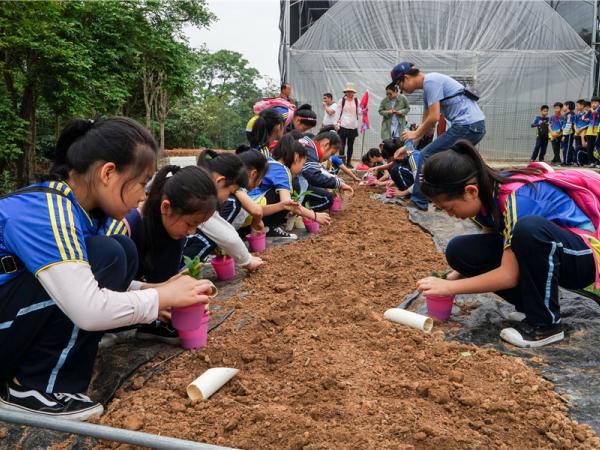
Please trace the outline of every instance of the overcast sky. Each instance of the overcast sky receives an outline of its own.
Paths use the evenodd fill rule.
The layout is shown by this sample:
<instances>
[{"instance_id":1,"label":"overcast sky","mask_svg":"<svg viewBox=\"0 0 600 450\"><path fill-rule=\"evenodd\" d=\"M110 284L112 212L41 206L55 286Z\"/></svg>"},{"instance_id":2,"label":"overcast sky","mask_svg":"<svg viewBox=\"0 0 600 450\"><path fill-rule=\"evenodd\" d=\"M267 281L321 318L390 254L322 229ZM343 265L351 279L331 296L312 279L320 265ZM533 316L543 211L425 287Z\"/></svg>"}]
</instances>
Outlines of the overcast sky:
<instances>
[{"instance_id":1,"label":"overcast sky","mask_svg":"<svg viewBox=\"0 0 600 450\"><path fill-rule=\"evenodd\" d=\"M239 52L248 60L250 65L258 70L263 75L269 76L279 83L278 55L280 38L279 25L279 0L208 0L208 7L219 19L208 29L202 29L188 28L187 33L192 47L200 47L204 42L210 51L225 49Z\"/></svg>"}]
</instances>

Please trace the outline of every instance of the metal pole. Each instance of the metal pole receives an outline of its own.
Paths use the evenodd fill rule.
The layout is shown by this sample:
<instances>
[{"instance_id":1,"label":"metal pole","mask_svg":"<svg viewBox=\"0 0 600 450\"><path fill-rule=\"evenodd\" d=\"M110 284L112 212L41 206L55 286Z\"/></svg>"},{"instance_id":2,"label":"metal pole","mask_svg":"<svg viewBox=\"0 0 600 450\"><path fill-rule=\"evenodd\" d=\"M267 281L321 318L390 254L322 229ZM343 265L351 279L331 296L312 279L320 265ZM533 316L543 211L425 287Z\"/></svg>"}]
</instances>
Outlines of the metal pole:
<instances>
[{"instance_id":1,"label":"metal pole","mask_svg":"<svg viewBox=\"0 0 600 450\"><path fill-rule=\"evenodd\" d=\"M286 33L285 31L286 36L285 40L286 56L285 72L282 76L282 83L286 82L290 83L291 82L289 78L290 70L289 66L290 62L290 37L291 29L290 24L291 16L290 18L291 13L291 9L290 0L286 0L285 15L285 23Z\"/></svg>"},{"instance_id":2,"label":"metal pole","mask_svg":"<svg viewBox=\"0 0 600 450\"><path fill-rule=\"evenodd\" d=\"M0 421L69 433L145 447L168 450L232 450L231 448L218 446L151 434L115 428L111 427L44 416L0 409Z\"/></svg>"},{"instance_id":3,"label":"metal pole","mask_svg":"<svg viewBox=\"0 0 600 450\"><path fill-rule=\"evenodd\" d=\"M592 50L591 72L590 89L590 95L594 95L594 80L596 73L596 43L598 23L598 1L594 0L593 19L594 20L592 34L592 40L591 44Z\"/></svg>"}]
</instances>

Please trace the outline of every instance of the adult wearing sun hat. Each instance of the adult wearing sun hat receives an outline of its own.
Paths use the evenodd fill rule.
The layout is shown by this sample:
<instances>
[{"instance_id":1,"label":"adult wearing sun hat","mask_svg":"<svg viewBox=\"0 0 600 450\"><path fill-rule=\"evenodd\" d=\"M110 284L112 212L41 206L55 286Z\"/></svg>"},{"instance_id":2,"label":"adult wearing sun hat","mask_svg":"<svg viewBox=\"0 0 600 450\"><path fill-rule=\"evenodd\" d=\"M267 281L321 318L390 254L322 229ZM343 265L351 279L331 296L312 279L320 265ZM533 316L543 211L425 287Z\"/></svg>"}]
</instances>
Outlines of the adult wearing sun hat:
<instances>
[{"instance_id":1,"label":"adult wearing sun hat","mask_svg":"<svg viewBox=\"0 0 600 450\"><path fill-rule=\"evenodd\" d=\"M451 77L440 73L423 73L413 64L409 62L402 62L394 67L391 72L392 83L387 87L397 85L401 91L410 94L419 89L423 89L424 112L422 122L416 130L403 132L402 140L417 140L426 135L429 130L434 127L442 115L451 122L451 128L421 150L420 161L409 206L417 207L422 210L428 210L428 200L421 194L420 185L421 171L424 163L431 155L448 149L461 139L465 139L475 145L485 136L485 116L477 103L478 97L463 85Z\"/></svg>"},{"instance_id":2,"label":"adult wearing sun hat","mask_svg":"<svg viewBox=\"0 0 600 450\"><path fill-rule=\"evenodd\" d=\"M338 119L336 124L336 128L341 139L340 155L343 159L345 155L346 167L353 168L351 161L352 161L354 142L358 135L359 115L361 114L356 95L357 93L353 83L347 82L344 91L344 96L337 102L339 114Z\"/></svg>"}]
</instances>

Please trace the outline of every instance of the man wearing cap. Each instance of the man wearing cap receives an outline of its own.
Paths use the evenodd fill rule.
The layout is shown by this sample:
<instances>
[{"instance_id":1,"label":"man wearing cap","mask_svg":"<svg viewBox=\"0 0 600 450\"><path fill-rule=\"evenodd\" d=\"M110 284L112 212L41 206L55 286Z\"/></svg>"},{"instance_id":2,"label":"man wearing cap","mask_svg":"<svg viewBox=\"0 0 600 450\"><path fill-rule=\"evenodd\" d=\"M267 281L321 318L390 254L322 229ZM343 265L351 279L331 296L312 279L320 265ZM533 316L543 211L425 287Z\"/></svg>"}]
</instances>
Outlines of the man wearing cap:
<instances>
[{"instance_id":1,"label":"man wearing cap","mask_svg":"<svg viewBox=\"0 0 600 450\"><path fill-rule=\"evenodd\" d=\"M341 140L340 157L344 158L345 147L347 146L345 162L347 167L353 168L351 163L353 152L354 141L358 135L358 129L360 110L356 96L357 92L353 83L348 82L344 89L344 97L338 101L337 108L339 114L337 122L335 126L338 131Z\"/></svg>"},{"instance_id":2,"label":"man wearing cap","mask_svg":"<svg viewBox=\"0 0 600 450\"><path fill-rule=\"evenodd\" d=\"M414 184L413 191L409 205L425 211L428 207L428 200L421 194L420 185L420 176L424 162L433 154L449 149L460 139L465 139L475 145L485 136L485 117L477 102L478 97L453 78L439 73L422 73L413 63L403 62L394 67L391 72L392 83L388 87L395 84L400 88L401 92L412 93L418 89L423 89L424 110L422 122L416 130L403 132L402 137L403 141L420 139L437 123L442 114L453 124L447 131L421 150L421 158Z\"/></svg>"}]
</instances>

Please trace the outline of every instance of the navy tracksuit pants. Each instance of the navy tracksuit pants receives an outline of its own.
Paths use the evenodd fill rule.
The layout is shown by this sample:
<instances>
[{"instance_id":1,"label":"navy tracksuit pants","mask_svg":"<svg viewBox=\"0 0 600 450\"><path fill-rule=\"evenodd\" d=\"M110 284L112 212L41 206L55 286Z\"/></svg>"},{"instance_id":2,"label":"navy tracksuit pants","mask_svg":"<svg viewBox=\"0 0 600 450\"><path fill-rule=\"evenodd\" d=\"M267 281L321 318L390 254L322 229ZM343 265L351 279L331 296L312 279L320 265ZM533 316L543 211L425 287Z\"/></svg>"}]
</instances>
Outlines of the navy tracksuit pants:
<instances>
[{"instance_id":1,"label":"navy tracksuit pants","mask_svg":"<svg viewBox=\"0 0 600 450\"><path fill-rule=\"evenodd\" d=\"M48 393L55 392L78 393L86 391L91 379L97 348L103 332L90 332L79 329L56 305L32 273L26 271L0 287L0 381L15 377L23 386ZM116 291L126 291L137 272L138 258L135 242L124 236L116 235L111 237L93 236L85 240L88 260L95 277L101 287Z\"/></svg>"},{"instance_id":2,"label":"navy tracksuit pants","mask_svg":"<svg viewBox=\"0 0 600 450\"><path fill-rule=\"evenodd\" d=\"M559 286L569 289L584 288L594 282L596 270L592 251L579 236L539 216L527 216L518 220L514 229L511 247L517 259L519 267L519 279L517 287L496 293L526 315L527 322L533 325L546 325L556 323L560 320ZM446 258L452 268L468 278L488 272L500 266L503 250L503 237L498 233L459 236L451 240L446 250Z\"/></svg>"}]
</instances>

